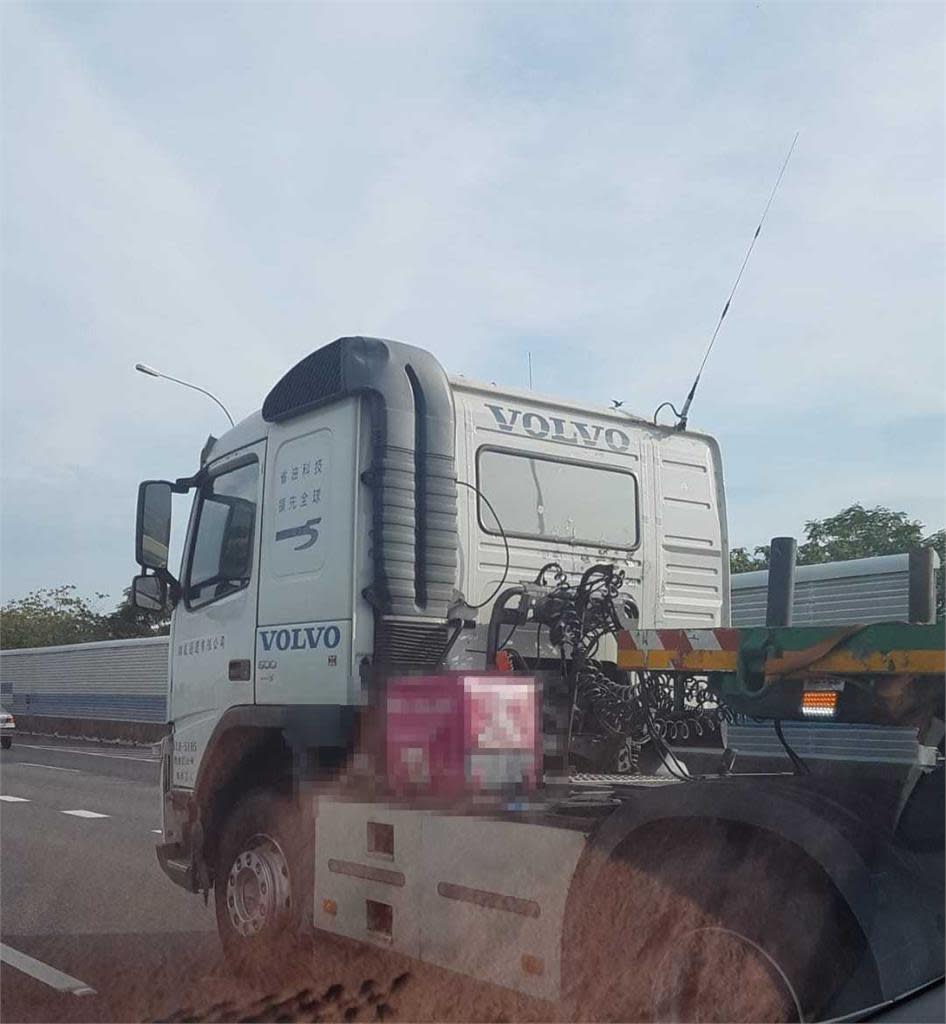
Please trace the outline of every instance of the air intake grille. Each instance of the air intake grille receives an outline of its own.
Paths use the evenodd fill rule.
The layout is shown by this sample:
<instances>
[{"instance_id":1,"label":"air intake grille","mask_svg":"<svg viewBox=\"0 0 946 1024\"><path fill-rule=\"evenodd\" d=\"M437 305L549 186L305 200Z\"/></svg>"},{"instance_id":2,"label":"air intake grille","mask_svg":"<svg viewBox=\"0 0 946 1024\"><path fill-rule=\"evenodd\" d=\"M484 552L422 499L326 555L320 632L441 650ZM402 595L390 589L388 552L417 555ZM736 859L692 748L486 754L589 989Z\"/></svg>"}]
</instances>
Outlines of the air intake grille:
<instances>
[{"instance_id":1,"label":"air intake grille","mask_svg":"<svg viewBox=\"0 0 946 1024\"><path fill-rule=\"evenodd\" d=\"M421 668L434 667L439 661L447 644L448 630L445 625L394 621L380 621L377 630L375 649L377 663L386 666L405 666Z\"/></svg>"},{"instance_id":2,"label":"air intake grille","mask_svg":"<svg viewBox=\"0 0 946 1024\"><path fill-rule=\"evenodd\" d=\"M342 388L342 373L341 369L342 349L340 342L336 341L311 354L300 362L275 385L265 399L262 410L264 421L276 422L295 416L340 392Z\"/></svg>"}]
</instances>

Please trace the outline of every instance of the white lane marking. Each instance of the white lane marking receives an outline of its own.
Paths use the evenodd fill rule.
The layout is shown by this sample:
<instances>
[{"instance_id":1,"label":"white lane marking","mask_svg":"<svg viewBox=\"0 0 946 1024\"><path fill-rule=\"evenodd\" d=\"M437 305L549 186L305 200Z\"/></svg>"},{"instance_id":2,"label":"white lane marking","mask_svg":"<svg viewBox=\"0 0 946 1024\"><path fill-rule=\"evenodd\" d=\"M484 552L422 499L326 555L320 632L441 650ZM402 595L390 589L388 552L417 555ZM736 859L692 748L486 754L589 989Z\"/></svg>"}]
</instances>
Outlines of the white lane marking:
<instances>
[{"instance_id":1,"label":"white lane marking","mask_svg":"<svg viewBox=\"0 0 946 1024\"><path fill-rule=\"evenodd\" d=\"M160 763L160 758L144 757L140 757L128 755L103 753L71 748L64 748L53 746L24 744L19 742L16 746L31 749L36 749L55 752L56 751L81 755L114 759L122 759L148 763Z\"/></svg>"},{"instance_id":2,"label":"white lane marking","mask_svg":"<svg viewBox=\"0 0 946 1024\"><path fill-rule=\"evenodd\" d=\"M83 982L4 944L0 944L0 960L10 966L59 991L69 992L77 996L94 995L95 990Z\"/></svg>"},{"instance_id":3,"label":"white lane marking","mask_svg":"<svg viewBox=\"0 0 946 1024\"><path fill-rule=\"evenodd\" d=\"M0 795L0 800L9 802L13 803L18 802L30 802L30 798L25 798L9 795Z\"/></svg>"},{"instance_id":4,"label":"white lane marking","mask_svg":"<svg viewBox=\"0 0 946 1024\"><path fill-rule=\"evenodd\" d=\"M62 813L82 818L94 819L111 817L109 815L83 809L74 809L72 810L64 810Z\"/></svg>"},{"instance_id":5,"label":"white lane marking","mask_svg":"<svg viewBox=\"0 0 946 1024\"><path fill-rule=\"evenodd\" d=\"M22 766L36 767L75 773L80 773L79 769L68 768L64 767L48 765L38 763L22 762L17 762Z\"/></svg>"},{"instance_id":6,"label":"white lane marking","mask_svg":"<svg viewBox=\"0 0 946 1024\"><path fill-rule=\"evenodd\" d=\"M159 829L152 829L151 831L152 833L161 835L163 830Z\"/></svg>"}]
</instances>

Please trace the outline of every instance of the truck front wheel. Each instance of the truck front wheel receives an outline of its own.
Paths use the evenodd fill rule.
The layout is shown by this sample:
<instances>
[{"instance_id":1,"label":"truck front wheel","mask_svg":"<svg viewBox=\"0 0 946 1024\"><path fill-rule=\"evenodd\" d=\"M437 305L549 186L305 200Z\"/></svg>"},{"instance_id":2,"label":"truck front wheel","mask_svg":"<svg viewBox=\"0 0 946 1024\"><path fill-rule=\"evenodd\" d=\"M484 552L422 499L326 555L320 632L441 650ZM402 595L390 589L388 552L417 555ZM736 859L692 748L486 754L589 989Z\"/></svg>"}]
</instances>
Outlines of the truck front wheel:
<instances>
[{"instance_id":1,"label":"truck front wheel","mask_svg":"<svg viewBox=\"0 0 946 1024\"><path fill-rule=\"evenodd\" d=\"M286 968L286 957L299 946L307 888L303 875L305 860L302 815L290 800L268 791L256 791L248 795L233 808L223 828L216 856L214 890L217 925L226 956L237 972L254 974Z\"/></svg>"}]
</instances>

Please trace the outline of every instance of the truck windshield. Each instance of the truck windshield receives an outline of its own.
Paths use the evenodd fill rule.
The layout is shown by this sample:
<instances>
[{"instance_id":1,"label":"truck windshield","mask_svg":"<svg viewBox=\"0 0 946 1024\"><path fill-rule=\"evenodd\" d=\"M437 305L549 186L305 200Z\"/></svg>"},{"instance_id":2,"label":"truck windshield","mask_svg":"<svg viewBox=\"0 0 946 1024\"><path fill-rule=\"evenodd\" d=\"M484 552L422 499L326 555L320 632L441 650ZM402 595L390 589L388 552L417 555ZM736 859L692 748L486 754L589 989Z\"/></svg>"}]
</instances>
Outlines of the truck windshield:
<instances>
[{"instance_id":1,"label":"truck windshield","mask_svg":"<svg viewBox=\"0 0 946 1024\"><path fill-rule=\"evenodd\" d=\"M509 536L629 549L638 544L638 502L637 481L633 475L625 471L539 455L484 447L478 452L478 487L495 511L495 517L483 499L479 498L479 519L481 527L488 533L504 532Z\"/></svg>"}]
</instances>

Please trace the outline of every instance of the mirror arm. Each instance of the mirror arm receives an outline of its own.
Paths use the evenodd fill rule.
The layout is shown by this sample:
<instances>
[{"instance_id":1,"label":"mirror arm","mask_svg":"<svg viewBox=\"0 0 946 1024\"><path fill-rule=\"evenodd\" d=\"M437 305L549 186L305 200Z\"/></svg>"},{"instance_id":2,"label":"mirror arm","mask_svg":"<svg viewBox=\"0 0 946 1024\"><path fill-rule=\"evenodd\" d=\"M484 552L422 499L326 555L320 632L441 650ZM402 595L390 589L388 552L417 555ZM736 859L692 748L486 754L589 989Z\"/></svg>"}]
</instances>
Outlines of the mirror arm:
<instances>
[{"instance_id":1,"label":"mirror arm","mask_svg":"<svg viewBox=\"0 0 946 1024\"><path fill-rule=\"evenodd\" d=\"M172 492L182 494L186 493L191 489L200 486L206 474L202 469L190 477L184 477L176 479L171 485Z\"/></svg>"},{"instance_id":2,"label":"mirror arm","mask_svg":"<svg viewBox=\"0 0 946 1024\"><path fill-rule=\"evenodd\" d=\"M177 604L181 596L181 586L179 582L167 568L153 570L155 576L163 582L167 586L168 594L172 607Z\"/></svg>"}]
</instances>

